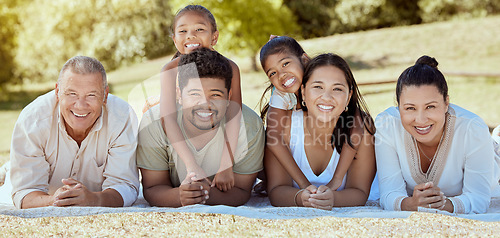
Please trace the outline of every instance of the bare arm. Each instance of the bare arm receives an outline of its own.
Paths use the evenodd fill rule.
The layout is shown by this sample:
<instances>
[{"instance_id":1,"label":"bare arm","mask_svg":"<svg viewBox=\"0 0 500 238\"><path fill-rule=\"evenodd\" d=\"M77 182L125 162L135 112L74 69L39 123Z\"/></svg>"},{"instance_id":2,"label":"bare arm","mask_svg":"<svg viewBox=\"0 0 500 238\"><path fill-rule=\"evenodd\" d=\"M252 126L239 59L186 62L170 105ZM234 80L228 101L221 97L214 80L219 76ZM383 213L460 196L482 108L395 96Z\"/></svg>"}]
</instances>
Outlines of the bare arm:
<instances>
[{"instance_id":1,"label":"bare arm","mask_svg":"<svg viewBox=\"0 0 500 238\"><path fill-rule=\"evenodd\" d=\"M273 206L296 206L294 199L295 199L295 195L299 190L298 188L294 188L292 184L293 184L292 179L284 168L267 146L265 152L264 161L264 165L266 173L267 183L267 189L270 201ZM298 206L303 205L301 204L297 204Z\"/></svg>"},{"instance_id":2,"label":"bare arm","mask_svg":"<svg viewBox=\"0 0 500 238\"><path fill-rule=\"evenodd\" d=\"M143 176L144 198L153 206L158 206L179 207L184 205L199 204L206 202L206 204L219 205L224 205L237 206L246 203L250 197L251 188L256 177L256 174L244 175L238 174L234 174L235 182L235 186L226 192L222 192L216 188L211 188L200 182L196 182L189 184L184 184L179 187L173 187L171 183L168 171L155 171L140 168ZM207 201L205 196L209 196Z\"/></svg>"},{"instance_id":3,"label":"bare arm","mask_svg":"<svg viewBox=\"0 0 500 238\"><path fill-rule=\"evenodd\" d=\"M190 150L188 146L177 122L176 92L177 67L178 67L179 58L176 58L168 63L164 66L160 75L161 83L160 106L160 116L163 118L164 128L168 128L168 134L166 130L165 132L173 147L178 153L180 158L186 166L188 172L194 172L198 178L203 178L207 177L204 171L195 161L193 153Z\"/></svg>"},{"instance_id":4,"label":"bare arm","mask_svg":"<svg viewBox=\"0 0 500 238\"><path fill-rule=\"evenodd\" d=\"M113 189L109 189L99 192L95 192L89 191L82 183L70 178L68 179L63 179L64 186L58 189L53 195L49 195L45 192L37 191L32 192L25 196L22 202L21 209L50 206L91 206L114 207L119 207L123 206L123 200L119 192Z\"/></svg>"},{"instance_id":5,"label":"bare arm","mask_svg":"<svg viewBox=\"0 0 500 238\"><path fill-rule=\"evenodd\" d=\"M223 151L221 160L219 170L214 179L212 186L217 186L218 190L227 191L234 185L234 177L232 171L233 162L232 158L236 149L240 127L242 102L240 80L240 74L238 66L232 61L230 61L232 67L233 77L231 83L231 94L230 103L226 115L227 124L226 125L226 137L228 143L224 143Z\"/></svg>"},{"instance_id":6,"label":"bare arm","mask_svg":"<svg viewBox=\"0 0 500 238\"><path fill-rule=\"evenodd\" d=\"M334 191L334 206L340 207L349 206L361 206L365 204L369 194L372 182L376 172L374 144L374 136L372 135L365 129L365 131L362 140L355 158L352 163L347 174L347 180L345 189L340 191Z\"/></svg>"},{"instance_id":7,"label":"bare arm","mask_svg":"<svg viewBox=\"0 0 500 238\"><path fill-rule=\"evenodd\" d=\"M285 133L284 125L283 124L284 118L288 117L288 121L291 114L289 111L270 107L267 117L266 139L267 143L267 147L273 155L280 163L293 180L298 184L300 188L306 188L311 184L296 163L283 137Z\"/></svg>"}]
</instances>

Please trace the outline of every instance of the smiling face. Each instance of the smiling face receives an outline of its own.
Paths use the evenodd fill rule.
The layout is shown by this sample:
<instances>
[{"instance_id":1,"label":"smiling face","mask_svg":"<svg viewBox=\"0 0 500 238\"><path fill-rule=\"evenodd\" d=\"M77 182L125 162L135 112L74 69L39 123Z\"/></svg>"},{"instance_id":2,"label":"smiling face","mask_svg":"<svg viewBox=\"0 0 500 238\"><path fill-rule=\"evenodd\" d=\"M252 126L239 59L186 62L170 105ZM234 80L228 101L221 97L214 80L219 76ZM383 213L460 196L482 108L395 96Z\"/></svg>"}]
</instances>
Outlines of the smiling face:
<instances>
[{"instance_id":1,"label":"smiling face","mask_svg":"<svg viewBox=\"0 0 500 238\"><path fill-rule=\"evenodd\" d=\"M179 102L182 106L183 119L183 123L188 134L194 135L198 135L204 131L216 128L224 117L229 103L230 94L225 86L225 81L217 78L194 78L189 80L185 87L180 91L181 96Z\"/></svg>"},{"instance_id":2,"label":"smiling face","mask_svg":"<svg viewBox=\"0 0 500 238\"><path fill-rule=\"evenodd\" d=\"M195 12L187 12L182 15L178 17L175 23L173 36L172 37L175 45L178 51L182 54L187 54L198 48L207 48L212 49L217 42L219 33L213 30L210 23L208 19L199 13Z\"/></svg>"},{"instance_id":3,"label":"smiling face","mask_svg":"<svg viewBox=\"0 0 500 238\"><path fill-rule=\"evenodd\" d=\"M352 94L350 90L343 71L334 66L329 65L327 66L321 66L315 69L312 73L304 88L302 88L302 95L307 107L308 114L314 118L319 122L332 122L336 123L336 120L345 109L349 101Z\"/></svg>"},{"instance_id":4,"label":"smiling face","mask_svg":"<svg viewBox=\"0 0 500 238\"><path fill-rule=\"evenodd\" d=\"M73 139L78 140L82 138L85 138L92 127L101 114L103 105L105 105L108 93L108 87L104 88L101 73L85 74L77 74L68 69L63 74L55 89L60 110L62 116L68 133Z\"/></svg>"},{"instance_id":5,"label":"smiling face","mask_svg":"<svg viewBox=\"0 0 500 238\"><path fill-rule=\"evenodd\" d=\"M445 114L448 110L449 102L448 98L443 99L443 95L439 92L437 87L433 85L422 85L420 86L406 86L402 88L399 105L399 110L403 127L420 143L430 146L437 146L439 143L444 129L445 121Z\"/></svg>"},{"instance_id":6,"label":"smiling face","mask_svg":"<svg viewBox=\"0 0 500 238\"><path fill-rule=\"evenodd\" d=\"M280 91L290 93L296 93L299 89L301 85L304 72L304 68L302 62L300 58L292 54L283 52L271 55L267 58L264 64L264 70L274 87Z\"/></svg>"}]
</instances>

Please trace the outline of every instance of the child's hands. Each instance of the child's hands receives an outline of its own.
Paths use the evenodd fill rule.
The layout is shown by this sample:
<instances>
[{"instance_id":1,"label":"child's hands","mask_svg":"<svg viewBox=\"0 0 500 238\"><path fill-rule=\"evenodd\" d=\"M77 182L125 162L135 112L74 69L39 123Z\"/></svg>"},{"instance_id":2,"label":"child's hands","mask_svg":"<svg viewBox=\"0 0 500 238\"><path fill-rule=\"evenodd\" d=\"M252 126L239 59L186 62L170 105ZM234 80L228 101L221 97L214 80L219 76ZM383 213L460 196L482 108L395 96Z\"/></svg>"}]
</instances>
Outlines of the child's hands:
<instances>
[{"instance_id":1,"label":"child's hands","mask_svg":"<svg viewBox=\"0 0 500 238\"><path fill-rule=\"evenodd\" d=\"M218 172L215 176L211 186L216 187L221 191L225 192L231 189L234 185L234 177L232 167L229 168Z\"/></svg>"},{"instance_id":2,"label":"child's hands","mask_svg":"<svg viewBox=\"0 0 500 238\"><path fill-rule=\"evenodd\" d=\"M190 166L186 165L187 169L187 174L192 176L190 179L193 181L205 180L210 184L211 184L205 172L198 164L195 164Z\"/></svg>"}]
</instances>

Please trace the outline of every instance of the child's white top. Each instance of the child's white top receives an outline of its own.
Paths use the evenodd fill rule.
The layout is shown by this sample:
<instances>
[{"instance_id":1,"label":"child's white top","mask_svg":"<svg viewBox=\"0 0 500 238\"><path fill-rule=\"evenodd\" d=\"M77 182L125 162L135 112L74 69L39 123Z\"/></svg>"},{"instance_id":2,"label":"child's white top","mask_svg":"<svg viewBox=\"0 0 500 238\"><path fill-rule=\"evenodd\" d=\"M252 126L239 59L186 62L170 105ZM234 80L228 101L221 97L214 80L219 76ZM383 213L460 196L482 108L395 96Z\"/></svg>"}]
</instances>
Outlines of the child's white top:
<instances>
[{"instance_id":1,"label":"child's white top","mask_svg":"<svg viewBox=\"0 0 500 238\"><path fill-rule=\"evenodd\" d=\"M281 92L283 91L277 90L274 86L273 89L270 100L269 104L271 107L280 109L285 110L292 110L296 107L297 103L297 98L295 94L291 93Z\"/></svg>"}]
</instances>

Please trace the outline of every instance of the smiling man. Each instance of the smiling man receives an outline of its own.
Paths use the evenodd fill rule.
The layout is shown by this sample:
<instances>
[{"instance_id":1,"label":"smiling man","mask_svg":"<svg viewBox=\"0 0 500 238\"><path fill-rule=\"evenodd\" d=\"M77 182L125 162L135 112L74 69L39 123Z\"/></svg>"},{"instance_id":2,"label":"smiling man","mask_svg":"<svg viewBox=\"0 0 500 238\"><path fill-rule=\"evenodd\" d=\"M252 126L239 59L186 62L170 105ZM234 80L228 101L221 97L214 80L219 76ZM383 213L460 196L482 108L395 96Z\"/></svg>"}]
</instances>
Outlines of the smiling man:
<instances>
[{"instance_id":1,"label":"smiling man","mask_svg":"<svg viewBox=\"0 0 500 238\"><path fill-rule=\"evenodd\" d=\"M137 123L136 115L127 102L109 94L105 69L98 60L83 56L76 56L67 61L61 71L54 90L39 97L23 109L14 128L11 150L11 166L12 198L15 206L19 208L28 208L48 206L130 206L137 198L139 184L137 168L135 162Z\"/></svg>"},{"instance_id":2,"label":"smiling man","mask_svg":"<svg viewBox=\"0 0 500 238\"><path fill-rule=\"evenodd\" d=\"M262 120L254 111L243 105L237 146L234 155L233 167L234 187L224 192L214 187L209 187L210 179L219 171L224 144L228 143L225 131L225 115L230 102L232 70L228 60L214 50L200 49L186 55L182 55L179 63L177 96L181 111L178 115L178 123L189 148L192 152L198 165L211 177L197 182L192 176L187 174L186 167L173 147L166 134L170 128L164 128L160 114L160 104L152 108L144 114L140 127L137 154L137 163L141 171L144 197L153 206L160 206L177 207L195 204L228 205L235 206L242 205L248 201L257 173L263 168L264 132Z\"/></svg>"}]
</instances>

